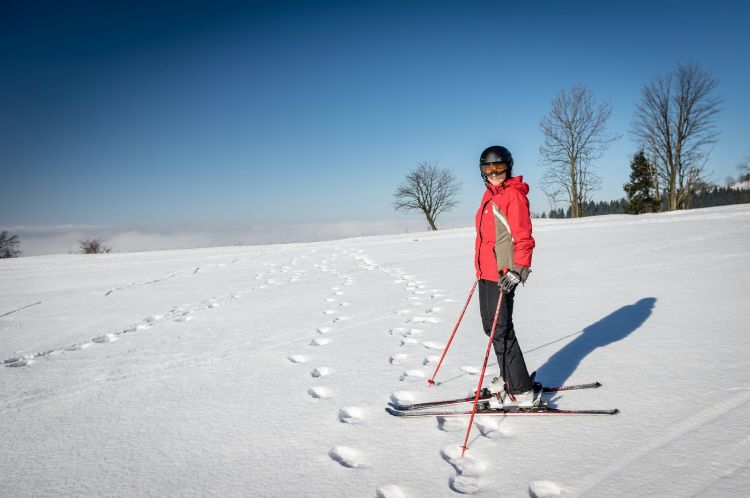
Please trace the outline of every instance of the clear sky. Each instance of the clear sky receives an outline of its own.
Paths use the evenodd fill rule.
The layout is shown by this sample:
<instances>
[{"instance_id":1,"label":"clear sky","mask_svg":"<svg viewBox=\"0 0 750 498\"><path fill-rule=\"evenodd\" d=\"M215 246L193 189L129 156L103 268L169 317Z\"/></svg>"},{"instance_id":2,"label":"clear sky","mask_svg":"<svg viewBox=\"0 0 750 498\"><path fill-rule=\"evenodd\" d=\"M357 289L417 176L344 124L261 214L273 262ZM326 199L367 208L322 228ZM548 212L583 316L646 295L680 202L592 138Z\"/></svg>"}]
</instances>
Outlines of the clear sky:
<instances>
[{"instance_id":1,"label":"clear sky","mask_svg":"<svg viewBox=\"0 0 750 498\"><path fill-rule=\"evenodd\" d=\"M598 100L611 102L613 112L608 129L623 136L596 165L604 183L595 200L619 199L635 148L628 131L643 86L683 62L697 62L719 79L718 93L724 100L718 124L721 137L707 166L719 184L750 154L750 39L747 35L750 1L596 1L348 2L302 1L220 2L198 1L153 2L51 1L19 0L0 3L0 228L41 225L171 226L321 223L404 218L392 210L392 194L407 172L422 160L435 160L454 171L464 185L460 204L446 219L456 226L469 226L483 189L477 166L479 154L487 145L505 145L514 153L517 173L530 182L532 210L538 212L550 209L537 184L541 174L539 121L559 91L574 84L586 85Z\"/></svg>"}]
</instances>

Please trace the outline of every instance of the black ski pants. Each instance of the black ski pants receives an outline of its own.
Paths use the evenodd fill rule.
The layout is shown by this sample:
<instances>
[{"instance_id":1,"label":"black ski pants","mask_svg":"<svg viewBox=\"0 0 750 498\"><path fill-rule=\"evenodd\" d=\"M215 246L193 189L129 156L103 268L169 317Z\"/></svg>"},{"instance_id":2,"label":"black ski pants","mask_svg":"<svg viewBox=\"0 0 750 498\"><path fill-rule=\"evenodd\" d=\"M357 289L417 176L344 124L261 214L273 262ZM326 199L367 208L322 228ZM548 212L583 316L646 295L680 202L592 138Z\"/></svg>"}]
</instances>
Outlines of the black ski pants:
<instances>
[{"instance_id":1,"label":"black ski pants","mask_svg":"<svg viewBox=\"0 0 750 498\"><path fill-rule=\"evenodd\" d=\"M516 337L513 325L512 318L515 291L504 295L501 305L493 343L501 375L509 387L509 391L513 394L518 394L532 389L532 384L521 349ZM480 310L485 333L490 336L499 297L499 288L497 282L479 279L479 294Z\"/></svg>"}]
</instances>

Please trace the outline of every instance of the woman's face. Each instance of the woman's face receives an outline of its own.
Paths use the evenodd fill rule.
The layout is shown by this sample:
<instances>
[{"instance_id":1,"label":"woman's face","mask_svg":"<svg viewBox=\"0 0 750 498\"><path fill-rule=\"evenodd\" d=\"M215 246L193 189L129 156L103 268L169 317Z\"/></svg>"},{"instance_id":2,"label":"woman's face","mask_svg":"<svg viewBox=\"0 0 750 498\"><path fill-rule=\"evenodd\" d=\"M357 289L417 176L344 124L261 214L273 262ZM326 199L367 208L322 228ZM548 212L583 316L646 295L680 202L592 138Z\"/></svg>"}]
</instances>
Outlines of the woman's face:
<instances>
[{"instance_id":1,"label":"woman's face","mask_svg":"<svg viewBox=\"0 0 750 498\"><path fill-rule=\"evenodd\" d=\"M507 177L507 172L508 166L504 163L488 163L481 166L481 170L483 174L487 179L488 182L494 186L500 186Z\"/></svg>"},{"instance_id":2,"label":"woman's face","mask_svg":"<svg viewBox=\"0 0 750 498\"><path fill-rule=\"evenodd\" d=\"M507 171L500 174L494 173L490 175L487 176L489 183L493 185L494 186L498 186L502 184L505 180L507 176Z\"/></svg>"}]
</instances>

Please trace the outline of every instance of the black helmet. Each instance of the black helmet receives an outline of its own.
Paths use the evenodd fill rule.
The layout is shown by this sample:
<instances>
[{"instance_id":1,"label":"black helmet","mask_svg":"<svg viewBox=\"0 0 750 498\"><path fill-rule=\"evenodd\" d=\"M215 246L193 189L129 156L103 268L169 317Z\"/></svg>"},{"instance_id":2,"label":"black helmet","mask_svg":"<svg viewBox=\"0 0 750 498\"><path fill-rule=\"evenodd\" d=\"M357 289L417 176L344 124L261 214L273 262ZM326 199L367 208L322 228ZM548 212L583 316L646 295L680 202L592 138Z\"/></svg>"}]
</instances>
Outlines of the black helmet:
<instances>
[{"instance_id":1,"label":"black helmet","mask_svg":"<svg viewBox=\"0 0 750 498\"><path fill-rule=\"evenodd\" d=\"M510 151L506 148L502 146L490 146L482 152L480 159L480 166L489 163L503 163L507 164L508 168L512 168L513 164L513 159Z\"/></svg>"},{"instance_id":2,"label":"black helmet","mask_svg":"<svg viewBox=\"0 0 750 498\"><path fill-rule=\"evenodd\" d=\"M502 146L490 146L483 151L480 157L479 165L480 167L480 172L483 165L494 163L506 163L508 170L508 177L510 177L513 164L513 159L510 151L506 148ZM482 177L487 180L486 176L482 173Z\"/></svg>"}]
</instances>

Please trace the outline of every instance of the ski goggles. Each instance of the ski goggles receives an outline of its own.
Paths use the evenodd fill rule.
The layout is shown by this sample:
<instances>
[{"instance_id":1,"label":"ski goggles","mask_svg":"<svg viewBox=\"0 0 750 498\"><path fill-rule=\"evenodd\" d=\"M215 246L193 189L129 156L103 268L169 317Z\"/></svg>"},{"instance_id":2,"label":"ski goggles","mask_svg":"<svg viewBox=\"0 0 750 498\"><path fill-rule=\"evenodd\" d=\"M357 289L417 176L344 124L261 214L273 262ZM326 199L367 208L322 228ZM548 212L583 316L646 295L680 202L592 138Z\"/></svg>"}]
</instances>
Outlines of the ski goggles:
<instances>
[{"instance_id":1,"label":"ski goggles","mask_svg":"<svg viewBox=\"0 0 750 498\"><path fill-rule=\"evenodd\" d=\"M483 175L488 176L494 174L501 175L506 172L508 168L506 163L488 163L480 166L480 169Z\"/></svg>"}]
</instances>

